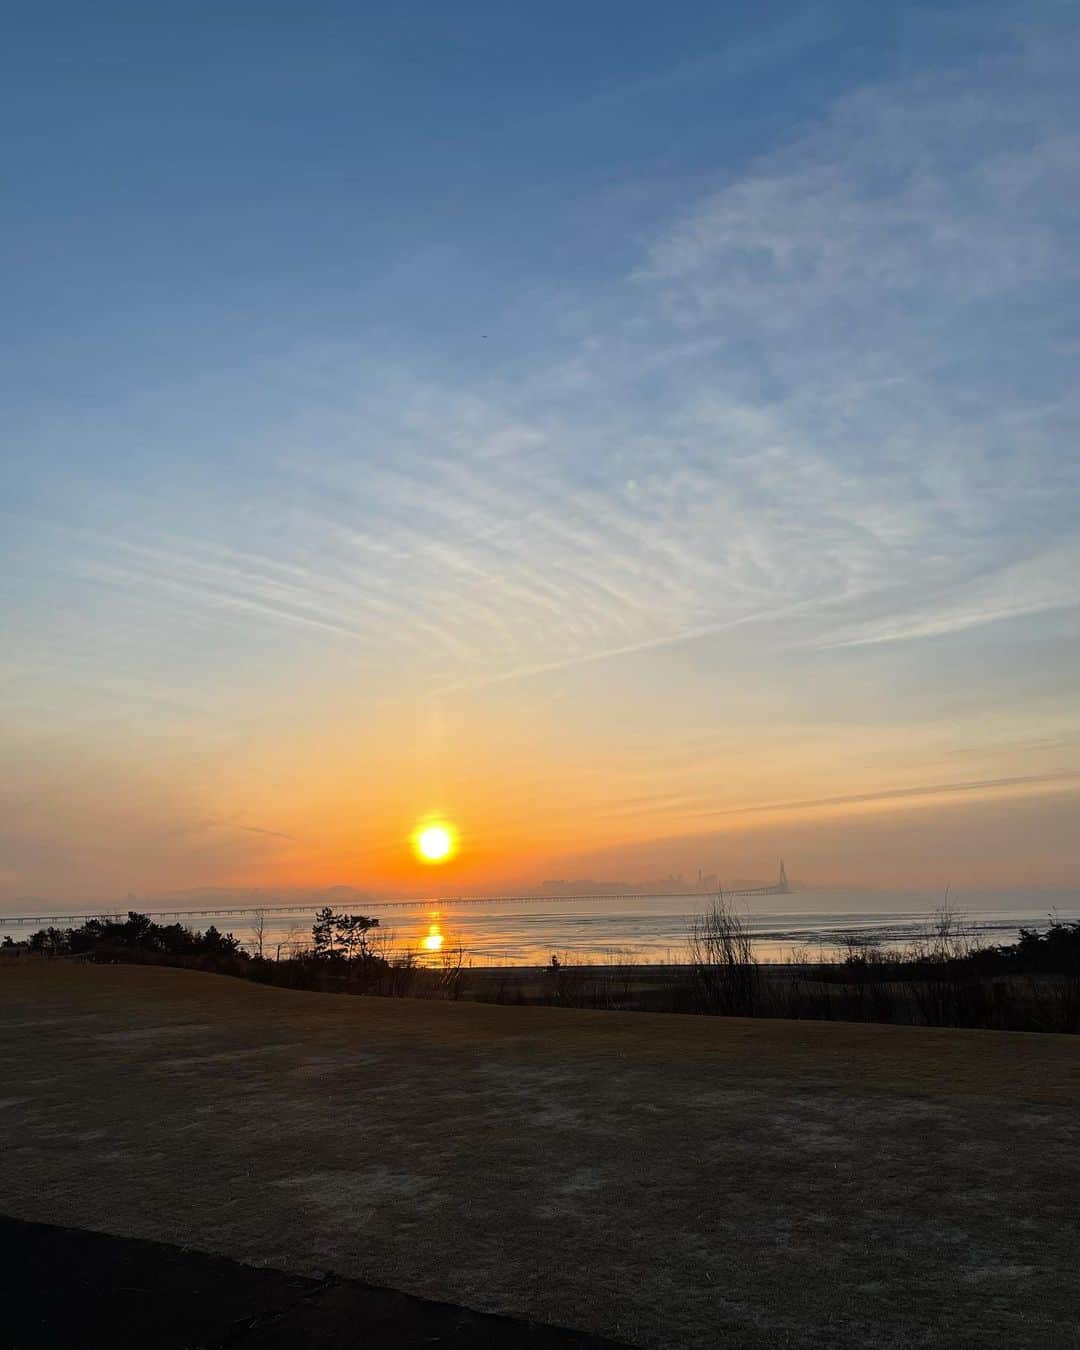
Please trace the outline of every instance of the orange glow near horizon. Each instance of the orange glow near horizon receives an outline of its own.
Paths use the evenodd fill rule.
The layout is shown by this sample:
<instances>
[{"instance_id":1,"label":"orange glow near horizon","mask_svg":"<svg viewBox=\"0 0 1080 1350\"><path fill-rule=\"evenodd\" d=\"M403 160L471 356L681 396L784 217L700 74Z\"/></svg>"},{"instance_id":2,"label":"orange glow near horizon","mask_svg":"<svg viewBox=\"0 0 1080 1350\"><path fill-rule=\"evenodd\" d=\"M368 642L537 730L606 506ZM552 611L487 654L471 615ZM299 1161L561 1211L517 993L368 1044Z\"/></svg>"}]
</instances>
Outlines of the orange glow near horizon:
<instances>
[{"instance_id":1,"label":"orange glow near horizon","mask_svg":"<svg viewBox=\"0 0 1080 1350\"><path fill-rule=\"evenodd\" d=\"M800 881L905 889L953 882L955 888L1075 884L1076 831L1065 823L1080 797L1078 780L1062 776L1055 756L1073 724L1045 717L1028 752L1014 751L1028 725L1012 716L986 722L992 746L950 763L951 723L876 729L874 758L867 757L863 727L792 728L782 761L755 752L753 718L711 738L675 723L663 754L606 722L610 701L582 728L573 699L559 706L571 729L549 721L552 712L525 686L488 706L464 697L450 707L438 746L431 748L412 704L388 709L367 740L358 722L324 727L309 741L253 738L221 761L212 792L201 784L202 769L177 756L160 782L119 743L56 806L58 825L101 895L170 893L205 887L311 890L345 885L381 898L524 893L548 879L634 881L702 870L730 878L771 876L772 858L782 853ZM83 874L57 865L40 887L50 902L83 896ZM0 893L12 913L36 872L6 876L0 864ZM138 803L141 836L118 828ZM739 771L716 777L717 745ZM45 766L30 767L27 780L49 792ZM190 830L153 834L171 813ZM415 950L430 923L425 912L410 933ZM362 743L373 767L358 770L356 746Z\"/></svg>"}]
</instances>

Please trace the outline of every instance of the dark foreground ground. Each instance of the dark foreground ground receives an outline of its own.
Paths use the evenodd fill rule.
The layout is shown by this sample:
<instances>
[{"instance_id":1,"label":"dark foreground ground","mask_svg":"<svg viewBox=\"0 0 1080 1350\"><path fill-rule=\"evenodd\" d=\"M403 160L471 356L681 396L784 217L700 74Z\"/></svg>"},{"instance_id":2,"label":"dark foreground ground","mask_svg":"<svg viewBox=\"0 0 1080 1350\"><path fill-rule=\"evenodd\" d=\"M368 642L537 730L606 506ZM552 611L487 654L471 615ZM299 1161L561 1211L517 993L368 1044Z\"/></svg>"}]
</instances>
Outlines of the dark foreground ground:
<instances>
[{"instance_id":1,"label":"dark foreground ground","mask_svg":"<svg viewBox=\"0 0 1080 1350\"><path fill-rule=\"evenodd\" d=\"M417 1296L668 1350L786 1347L892 1350L917 1346L1080 1348L1080 1038L859 1024L743 1020L348 997L285 991L191 971L55 963L0 970L0 1211L12 1217L173 1244L319 1282L325 1272ZM62 1301L72 1267L50 1269ZM0 1345L10 1316L11 1298L0 1303Z\"/></svg>"},{"instance_id":2,"label":"dark foreground ground","mask_svg":"<svg viewBox=\"0 0 1080 1350\"><path fill-rule=\"evenodd\" d=\"M203 1253L161 1244L0 1218L0 1305L3 1309L2 1344L11 1350L115 1350L119 1347L144 1347L148 1350L398 1350L518 1350L618 1350L616 1343L584 1334L525 1321L483 1314L330 1275L317 1280L270 1269L259 1269Z\"/></svg>"}]
</instances>

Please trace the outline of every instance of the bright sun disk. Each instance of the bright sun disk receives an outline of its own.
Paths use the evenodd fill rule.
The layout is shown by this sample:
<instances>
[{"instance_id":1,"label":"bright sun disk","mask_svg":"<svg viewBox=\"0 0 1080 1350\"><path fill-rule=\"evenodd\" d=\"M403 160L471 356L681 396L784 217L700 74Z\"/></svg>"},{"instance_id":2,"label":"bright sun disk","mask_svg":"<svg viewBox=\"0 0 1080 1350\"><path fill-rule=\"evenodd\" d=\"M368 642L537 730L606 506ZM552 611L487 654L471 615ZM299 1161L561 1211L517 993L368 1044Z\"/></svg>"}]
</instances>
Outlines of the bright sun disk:
<instances>
[{"instance_id":1,"label":"bright sun disk","mask_svg":"<svg viewBox=\"0 0 1080 1350\"><path fill-rule=\"evenodd\" d=\"M444 861L452 855L454 848L454 838L450 827L444 824L433 824L420 828L414 837L414 848L421 861L428 863L436 863Z\"/></svg>"}]
</instances>

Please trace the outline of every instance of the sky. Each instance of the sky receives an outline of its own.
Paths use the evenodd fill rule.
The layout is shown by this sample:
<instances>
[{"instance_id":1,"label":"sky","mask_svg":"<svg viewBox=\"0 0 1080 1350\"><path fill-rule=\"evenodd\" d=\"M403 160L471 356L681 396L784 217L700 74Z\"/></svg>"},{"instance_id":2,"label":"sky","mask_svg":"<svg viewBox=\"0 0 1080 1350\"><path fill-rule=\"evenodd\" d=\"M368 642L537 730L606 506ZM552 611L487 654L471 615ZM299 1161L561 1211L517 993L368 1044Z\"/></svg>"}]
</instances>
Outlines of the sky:
<instances>
[{"instance_id":1,"label":"sky","mask_svg":"<svg viewBox=\"0 0 1080 1350\"><path fill-rule=\"evenodd\" d=\"M943 888L1080 887L1080 391L1080 92L1080 16L1074 4L608 3L16 4L3 43L3 422L0 512L0 905L223 887L361 886L382 893L491 891L556 877L773 876L780 854L804 884ZM433 877L408 847L416 824L438 816L455 824L461 851Z\"/></svg>"}]
</instances>

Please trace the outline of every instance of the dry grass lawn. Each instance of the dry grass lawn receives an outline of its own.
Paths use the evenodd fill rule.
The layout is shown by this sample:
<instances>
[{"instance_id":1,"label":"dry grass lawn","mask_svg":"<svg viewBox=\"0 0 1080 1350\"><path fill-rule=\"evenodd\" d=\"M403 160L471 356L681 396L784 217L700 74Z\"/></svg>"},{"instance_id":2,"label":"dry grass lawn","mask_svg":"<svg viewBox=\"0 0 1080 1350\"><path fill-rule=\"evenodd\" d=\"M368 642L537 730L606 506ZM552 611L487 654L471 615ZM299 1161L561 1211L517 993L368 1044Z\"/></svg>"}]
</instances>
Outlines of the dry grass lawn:
<instances>
[{"instance_id":1,"label":"dry grass lawn","mask_svg":"<svg viewBox=\"0 0 1080 1350\"><path fill-rule=\"evenodd\" d=\"M308 1274L330 1270L486 1310L522 1314L653 1347L1080 1347L1080 1038L867 1025L750 1021L354 998L291 992L183 970L21 963L0 971L0 1209L14 1216L172 1242Z\"/></svg>"}]
</instances>

